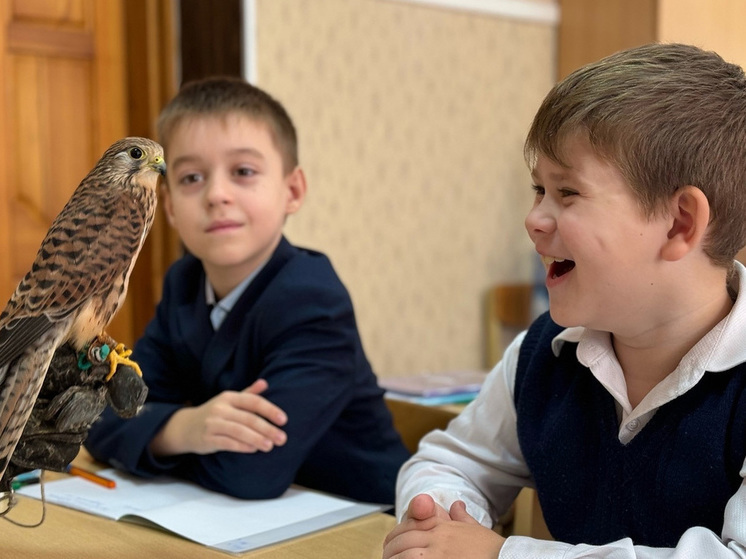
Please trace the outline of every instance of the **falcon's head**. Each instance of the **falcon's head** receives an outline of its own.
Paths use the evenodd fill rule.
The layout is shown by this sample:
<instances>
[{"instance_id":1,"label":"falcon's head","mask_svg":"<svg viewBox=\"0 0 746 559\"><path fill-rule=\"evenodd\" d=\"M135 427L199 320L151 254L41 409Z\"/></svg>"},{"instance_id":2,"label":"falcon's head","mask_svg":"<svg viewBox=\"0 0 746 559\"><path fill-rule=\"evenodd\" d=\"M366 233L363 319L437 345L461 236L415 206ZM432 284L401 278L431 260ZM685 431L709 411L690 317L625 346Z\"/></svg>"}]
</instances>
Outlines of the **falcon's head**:
<instances>
[{"instance_id":1,"label":"falcon's head","mask_svg":"<svg viewBox=\"0 0 746 559\"><path fill-rule=\"evenodd\" d=\"M155 141L140 137L127 137L116 142L108 148L91 172L89 176L106 177L106 183L130 184L134 183L156 191L159 177L166 175L166 166L162 147Z\"/></svg>"}]
</instances>

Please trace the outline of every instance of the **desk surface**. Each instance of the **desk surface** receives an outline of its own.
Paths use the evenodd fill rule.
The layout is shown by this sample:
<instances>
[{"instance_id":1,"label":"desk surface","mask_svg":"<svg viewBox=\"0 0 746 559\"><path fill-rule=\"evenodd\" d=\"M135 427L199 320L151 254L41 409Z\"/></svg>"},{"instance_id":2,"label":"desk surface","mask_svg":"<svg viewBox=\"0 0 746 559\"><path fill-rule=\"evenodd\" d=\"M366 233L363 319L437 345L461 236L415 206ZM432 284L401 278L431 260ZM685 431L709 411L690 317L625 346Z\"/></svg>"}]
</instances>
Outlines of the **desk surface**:
<instances>
[{"instance_id":1,"label":"desk surface","mask_svg":"<svg viewBox=\"0 0 746 559\"><path fill-rule=\"evenodd\" d=\"M16 526L0 518L0 537L3 558L44 559L73 557L80 559L136 559L154 557L161 559L226 558L233 556L192 542L168 533L126 522L118 522L47 503L45 523L36 528L25 528ZM380 513L367 516L328 529L239 555L243 559L380 559L384 537L393 528L395 521L392 516ZM19 496L19 502L9 514L10 518L27 524L36 522L41 518L42 507L39 501ZM75 463L94 470L91 460L83 450Z\"/></svg>"}]
</instances>

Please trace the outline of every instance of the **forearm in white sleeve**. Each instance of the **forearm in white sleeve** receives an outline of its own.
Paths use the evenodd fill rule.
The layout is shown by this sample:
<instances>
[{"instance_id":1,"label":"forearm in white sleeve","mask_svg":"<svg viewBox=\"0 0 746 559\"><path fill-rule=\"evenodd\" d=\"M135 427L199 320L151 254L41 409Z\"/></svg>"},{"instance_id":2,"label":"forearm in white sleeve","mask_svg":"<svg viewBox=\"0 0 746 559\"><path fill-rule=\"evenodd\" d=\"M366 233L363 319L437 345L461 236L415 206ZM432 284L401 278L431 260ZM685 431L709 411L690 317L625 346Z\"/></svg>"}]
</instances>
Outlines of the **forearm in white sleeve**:
<instances>
[{"instance_id":1,"label":"forearm in white sleeve","mask_svg":"<svg viewBox=\"0 0 746 559\"><path fill-rule=\"evenodd\" d=\"M455 500L464 500L469 513L485 526L491 527L498 515L507 511L521 487L531 485L529 473L518 445L513 391L519 348L525 334L521 334L506 350L502 359L488 375L478 397L453 420L445 431L436 430L423 437L417 452L400 470L397 482L397 518L401 519L413 497L426 492L447 510Z\"/></svg>"}]
</instances>

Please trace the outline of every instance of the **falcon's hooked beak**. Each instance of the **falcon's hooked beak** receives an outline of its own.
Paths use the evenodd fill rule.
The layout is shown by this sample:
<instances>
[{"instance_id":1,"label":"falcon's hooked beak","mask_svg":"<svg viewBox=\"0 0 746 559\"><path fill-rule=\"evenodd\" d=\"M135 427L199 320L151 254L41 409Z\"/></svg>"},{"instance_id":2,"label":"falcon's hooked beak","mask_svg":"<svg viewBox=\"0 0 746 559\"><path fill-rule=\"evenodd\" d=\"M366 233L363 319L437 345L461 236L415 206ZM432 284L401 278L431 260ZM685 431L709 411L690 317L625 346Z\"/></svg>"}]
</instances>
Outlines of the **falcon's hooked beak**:
<instances>
[{"instance_id":1,"label":"falcon's hooked beak","mask_svg":"<svg viewBox=\"0 0 746 559\"><path fill-rule=\"evenodd\" d=\"M160 174L165 177L166 175L166 164L163 156L158 155L154 158L150 164L152 168Z\"/></svg>"}]
</instances>

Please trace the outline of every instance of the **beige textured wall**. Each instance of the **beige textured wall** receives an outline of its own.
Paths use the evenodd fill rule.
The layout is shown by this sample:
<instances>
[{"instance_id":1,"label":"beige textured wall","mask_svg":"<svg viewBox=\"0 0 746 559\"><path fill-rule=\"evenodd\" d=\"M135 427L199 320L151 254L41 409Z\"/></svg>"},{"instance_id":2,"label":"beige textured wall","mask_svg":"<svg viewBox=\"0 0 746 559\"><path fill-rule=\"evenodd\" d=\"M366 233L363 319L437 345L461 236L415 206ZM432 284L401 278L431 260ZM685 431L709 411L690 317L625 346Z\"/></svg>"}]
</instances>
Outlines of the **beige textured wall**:
<instances>
[{"instance_id":1,"label":"beige textured wall","mask_svg":"<svg viewBox=\"0 0 746 559\"><path fill-rule=\"evenodd\" d=\"M382 0L256 0L256 34L257 83L281 100L294 118L300 137L301 161L310 184L305 207L288 221L286 232L291 242L327 252L352 296L364 345L379 377L424 371L484 367L484 296L489 286L497 282L525 281L530 278L534 252L522 225L532 199L529 176L522 158L522 140L535 110L553 82L555 62L555 29L550 25Z\"/></svg>"}]
</instances>

